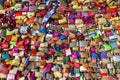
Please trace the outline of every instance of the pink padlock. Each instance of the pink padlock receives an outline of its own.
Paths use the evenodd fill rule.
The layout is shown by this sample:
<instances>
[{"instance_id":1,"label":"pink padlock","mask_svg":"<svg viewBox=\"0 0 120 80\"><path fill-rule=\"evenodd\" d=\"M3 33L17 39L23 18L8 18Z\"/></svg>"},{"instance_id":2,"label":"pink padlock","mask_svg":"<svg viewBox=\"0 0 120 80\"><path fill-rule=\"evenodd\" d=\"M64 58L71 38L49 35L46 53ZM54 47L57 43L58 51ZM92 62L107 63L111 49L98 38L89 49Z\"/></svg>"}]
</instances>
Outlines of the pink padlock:
<instances>
[{"instance_id":1,"label":"pink padlock","mask_svg":"<svg viewBox=\"0 0 120 80\"><path fill-rule=\"evenodd\" d=\"M55 49L52 48L48 49L48 54L54 54L54 50Z\"/></svg>"},{"instance_id":2,"label":"pink padlock","mask_svg":"<svg viewBox=\"0 0 120 80\"><path fill-rule=\"evenodd\" d=\"M64 29L63 35L68 36L69 35L69 31L65 30Z\"/></svg>"},{"instance_id":3,"label":"pink padlock","mask_svg":"<svg viewBox=\"0 0 120 80\"><path fill-rule=\"evenodd\" d=\"M56 25L60 24L59 23L58 20L54 20L53 24Z\"/></svg>"},{"instance_id":4,"label":"pink padlock","mask_svg":"<svg viewBox=\"0 0 120 80\"><path fill-rule=\"evenodd\" d=\"M24 6L22 10L22 11L26 11L26 13L29 9L29 7L28 6Z\"/></svg>"},{"instance_id":5,"label":"pink padlock","mask_svg":"<svg viewBox=\"0 0 120 80\"><path fill-rule=\"evenodd\" d=\"M33 73L35 72L31 73L30 78L30 80L34 80L35 78L35 74Z\"/></svg>"},{"instance_id":6,"label":"pink padlock","mask_svg":"<svg viewBox=\"0 0 120 80\"><path fill-rule=\"evenodd\" d=\"M17 53L18 52L18 48L16 47L15 46L12 50L13 54L15 51Z\"/></svg>"},{"instance_id":7,"label":"pink padlock","mask_svg":"<svg viewBox=\"0 0 120 80\"><path fill-rule=\"evenodd\" d=\"M71 49L69 48L67 49L65 49L66 56L68 56L72 54Z\"/></svg>"},{"instance_id":8,"label":"pink padlock","mask_svg":"<svg viewBox=\"0 0 120 80\"><path fill-rule=\"evenodd\" d=\"M57 30L56 29L53 33L53 36L58 36L59 34Z\"/></svg>"},{"instance_id":9,"label":"pink padlock","mask_svg":"<svg viewBox=\"0 0 120 80\"><path fill-rule=\"evenodd\" d=\"M73 19L69 19L68 22L69 20L69 24L75 24L75 20Z\"/></svg>"},{"instance_id":10,"label":"pink padlock","mask_svg":"<svg viewBox=\"0 0 120 80\"><path fill-rule=\"evenodd\" d=\"M12 51L8 51L8 54L11 56L13 56L13 52Z\"/></svg>"},{"instance_id":11,"label":"pink padlock","mask_svg":"<svg viewBox=\"0 0 120 80\"><path fill-rule=\"evenodd\" d=\"M36 0L29 0L29 5L34 5Z\"/></svg>"},{"instance_id":12,"label":"pink padlock","mask_svg":"<svg viewBox=\"0 0 120 80\"><path fill-rule=\"evenodd\" d=\"M77 58L77 55L75 51L72 56L72 60L73 59Z\"/></svg>"},{"instance_id":13,"label":"pink padlock","mask_svg":"<svg viewBox=\"0 0 120 80\"><path fill-rule=\"evenodd\" d=\"M120 78L120 74L116 74L117 78Z\"/></svg>"},{"instance_id":14,"label":"pink padlock","mask_svg":"<svg viewBox=\"0 0 120 80\"><path fill-rule=\"evenodd\" d=\"M44 69L45 74L46 73L50 72L53 65L51 64L53 63L47 63Z\"/></svg>"},{"instance_id":15,"label":"pink padlock","mask_svg":"<svg viewBox=\"0 0 120 80\"><path fill-rule=\"evenodd\" d=\"M18 54L19 58L20 57L24 56L24 51L20 51Z\"/></svg>"},{"instance_id":16,"label":"pink padlock","mask_svg":"<svg viewBox=\"0 0 120 80\"><path fill-rule=\"evenodd\" d=\"M74 80L80 80L80 78L78 77L74 77Z\"/></svg>"},{"instance_id":17,"label":"pink padlock","mask_svg":"<svg viewBox=\"0 0 120 80\"><path fill-rule=\"evenodd\" d=\"M36 41L34 42L34 46L39 47L40 45L40 43Z\"/></svg>"},{"instance_id":18,"label":"pink padlock","mask_svg":"<svg viewBox=\"0 0 120 80\"><path fill-rule=\"evenodd\" d=\"M68 77L69 75L69 73L64 73L63 75L64 77Z\"/></svg>"},{"instance_id":19,"label":"pink padlock","mask_svg":"<svg viewBox=\"0 0 120 80\"><path fill-rule=\"evenodd\" d=\"M30 39L28 38L27 37L24 41L25 46L26 45L30 43Z\"/></svg>"},{"instance_id":20,"label":"pink padlock","mask_svg":"<svg viewBox=\"0 0 120 80\"><path fill-rule=\"evenodd\" d=\"M18 53L18 49L19 48L15 47L10 51L8 51L8 54L11 56L13 56L13 53Z\"/></svg>"}]
</instances>

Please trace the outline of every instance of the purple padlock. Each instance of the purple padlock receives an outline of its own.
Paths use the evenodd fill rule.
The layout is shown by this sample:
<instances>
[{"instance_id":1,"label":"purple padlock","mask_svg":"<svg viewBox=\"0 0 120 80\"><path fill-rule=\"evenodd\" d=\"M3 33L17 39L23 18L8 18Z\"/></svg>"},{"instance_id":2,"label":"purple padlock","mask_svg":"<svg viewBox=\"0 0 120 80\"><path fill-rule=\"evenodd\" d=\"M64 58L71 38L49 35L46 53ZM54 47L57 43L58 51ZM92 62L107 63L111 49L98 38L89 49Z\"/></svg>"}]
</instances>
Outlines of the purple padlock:
<instances>
[{"instance_id":1,"label":"purple padlock","mask_svg":"<svg viewBox=\"0 0 120 80\"><path fill-rule=\"evenodd\" d=\"M70 14L69 17L69 19L75 19L75 15L74 14Z\"/></svg>"},{"instance_id":2,"label":"purple padlock","mask_svg":"<svg viewBox=\"0 0 120 80\"><path fill-rule=\"evenodd\" d=\"M9 18L13 17L14 13L15 12L12 12L7 15Z\"/></svg>"},{"instance_id":3,"label":"purple padlock","mask_svg":"<svg viewBox=\"0 0 120 80\"><path fill-rule=\"evenodd\" d=\"M101 52L100 55L101 58L107 58L107 54L105 52Z\"/></svg>"},{"instance_id":4,"label":"purple padlock","mask_svg":"<svg viewBox=\"0 0 120 80\"><path fill-rule=\"evenodd\" d=\"M47 0L42 0L42 3L46 3Z\"/></svg>"}]
</instances>

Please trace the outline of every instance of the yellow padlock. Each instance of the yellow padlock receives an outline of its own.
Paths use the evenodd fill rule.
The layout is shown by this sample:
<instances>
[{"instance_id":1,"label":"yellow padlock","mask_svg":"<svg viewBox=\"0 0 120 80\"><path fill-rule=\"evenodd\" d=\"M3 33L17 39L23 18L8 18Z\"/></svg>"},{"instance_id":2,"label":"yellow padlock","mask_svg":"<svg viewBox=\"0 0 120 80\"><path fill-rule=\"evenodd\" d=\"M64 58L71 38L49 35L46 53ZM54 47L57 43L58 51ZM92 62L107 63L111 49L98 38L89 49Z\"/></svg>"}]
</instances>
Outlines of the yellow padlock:
<instances>
[{"instance_id":1,"label":"yellow padlock","mask_svg":"<svg viewBox=\"0 0 120 80\"><path fill-rule=\"evenodd\" d=\"M91 29L89 29L88 33L91 33L95 31L95 29L93 28Z\"/></svg>"},{"instance_id":2,"label":"yellow padlock","mask_svg":"<svg viewBox=\"0 0 120 80\"><path fill-rule=\"evenodd\" d=\"M119 17L113 17L115 18L111 18L110 21L115 21L119 20Z\"/></svg>"},{"instance_id":3,"label":"yellow padlock","mask_svg":"<svg viewBox=\"0 0 120 80\"><path fill-rule=\"evenodd\" d=\"M109 7L111 8L117 8L117 6L116 5L112 5L112 6Z\"/></svg>"},{"instance_id":4,"label":"yellow padlock","mask_svg":"<svg viewBox=\"0 0 120 80\"><path fill-rule=\"evenodd\" d=\"M78 0L78 3L84 2L86 0Z\"/></svg>"},{"instance_id":5,"label":"yellow padlock","mask_svg":"<svg viewBox=\"0 0 120 80\"><path fill-rule=\"evenodd\" d=\"M7 61L6 62L7 65L12 64L12 60L9 60Z\"/></svg>"}]
</instances>

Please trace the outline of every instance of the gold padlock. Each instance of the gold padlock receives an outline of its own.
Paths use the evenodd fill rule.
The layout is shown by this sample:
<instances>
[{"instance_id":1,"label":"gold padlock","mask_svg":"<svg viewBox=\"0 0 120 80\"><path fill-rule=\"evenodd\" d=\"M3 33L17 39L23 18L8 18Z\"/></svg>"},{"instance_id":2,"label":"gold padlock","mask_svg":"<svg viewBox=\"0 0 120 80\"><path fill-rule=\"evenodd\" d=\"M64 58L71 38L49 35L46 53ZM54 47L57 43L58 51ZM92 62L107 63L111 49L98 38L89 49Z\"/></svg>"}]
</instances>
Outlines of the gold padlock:
<instances>
[{"instance_id":1,"label":"gold padlock","mask_svg":"<svg viewBox=\"0 0 120 80\"><path fill-rule=\"evenodd\" d=\"M79 49L79 47L75 46L77 47L72 47L73 52L74 51L78 51Z\"/></svg>"}]
</instances>

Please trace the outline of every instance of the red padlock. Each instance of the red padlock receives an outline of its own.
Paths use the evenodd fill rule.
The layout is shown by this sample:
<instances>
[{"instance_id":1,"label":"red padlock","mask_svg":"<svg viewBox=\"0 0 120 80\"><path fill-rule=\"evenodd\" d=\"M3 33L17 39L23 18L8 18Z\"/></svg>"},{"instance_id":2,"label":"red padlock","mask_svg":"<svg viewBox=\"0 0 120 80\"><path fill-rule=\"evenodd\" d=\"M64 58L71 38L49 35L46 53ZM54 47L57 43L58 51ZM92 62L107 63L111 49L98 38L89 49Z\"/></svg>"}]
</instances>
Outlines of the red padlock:
<instances>
[{"instance_id":1,"label":"red padlock","mask_svg":"<svg viewBox=\"0 0 120 80\"><path fill-rule=\"evenodd\" d=\"M17 47L19 48L23 48L24 46L24 40L20 40L22 41L17 42Z\"/></svg>"},{"instance_id":2,"label":"red padlock","mask_svg":"<svg viewBox=\"0 0 120 80\"><path fill-rule=\"evenodd\" d=\"M36 55L37 52L36 49L31 49L30 52L31 55Z\"/></svg>"},{"instance_id":3,"label":"red padlock","mask_svg":"<svg viewBox=\"0 0 120 80\"><path fill-rule=\"evenodd\" d=\"M80 68L80 63L78 62L74 62L73 66L74 64L74 68Z\"/></svg>"},{"instance_id":4,"label":"red padlock","mask_svg":"<svg viewBox=\"0 0 120 80\"><path fill-rule=\"evenodd\" d=\"M2 49L8 49L9 48L9 44L5 43L2 43L2 47L1 45Z\"/></svg>"}]
</instances>

